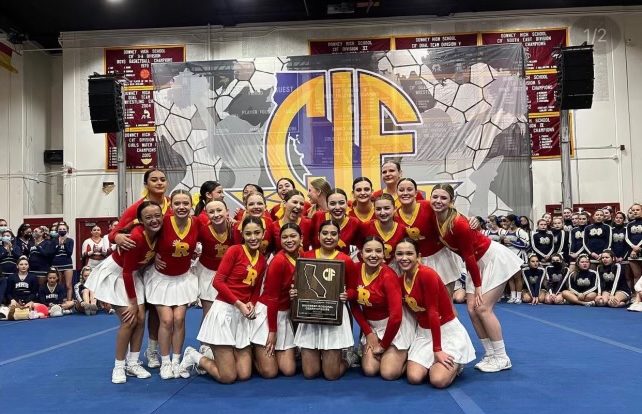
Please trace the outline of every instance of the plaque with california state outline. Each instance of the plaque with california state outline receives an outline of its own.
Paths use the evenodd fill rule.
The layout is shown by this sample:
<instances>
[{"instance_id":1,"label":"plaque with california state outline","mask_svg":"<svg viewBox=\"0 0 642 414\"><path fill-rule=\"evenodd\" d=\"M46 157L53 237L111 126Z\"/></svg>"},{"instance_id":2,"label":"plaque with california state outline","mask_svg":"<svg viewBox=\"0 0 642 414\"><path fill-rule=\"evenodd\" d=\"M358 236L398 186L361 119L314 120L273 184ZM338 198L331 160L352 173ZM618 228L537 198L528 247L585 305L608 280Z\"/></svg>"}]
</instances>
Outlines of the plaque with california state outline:
<instances>
[{"instance_id":1,"label":"plaque with california state outline","mask_svg":"<svg viewBox=\"0 0 642 414\"><path fill-rule=\"evenodd\" d=\"M338 296L344 291L345 277L345 271L344 262L335 260L298 258L297 262L294 283L297 290L297 298L292 301L291 318L294 322L333 325L341 325L343 316L343 304Z\"/></svg>"}]
</instances>

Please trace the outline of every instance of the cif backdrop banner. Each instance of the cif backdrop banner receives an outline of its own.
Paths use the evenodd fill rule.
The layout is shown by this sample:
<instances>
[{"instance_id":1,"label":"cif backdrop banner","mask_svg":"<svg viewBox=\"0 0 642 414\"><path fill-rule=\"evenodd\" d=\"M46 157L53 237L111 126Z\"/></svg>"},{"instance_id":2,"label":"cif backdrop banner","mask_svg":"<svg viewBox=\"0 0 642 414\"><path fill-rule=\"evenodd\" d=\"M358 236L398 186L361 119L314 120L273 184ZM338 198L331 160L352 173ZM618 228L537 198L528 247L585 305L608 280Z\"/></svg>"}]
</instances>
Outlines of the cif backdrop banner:
<instances>
[{"instance_id":1,"label":"cif backdrop banner","mask_svg":"<svg viewBox=\"0 0 642 414\"><path fill-rule=\"evenodd\" d=\"M278 202L274 186L280 177L289 177L304 193L311 178L324 177L333 185L350 192L354 177L368 176L377 190L381 186L380 167L385 159L401 161L404 176L414 178L427 194L436 183L450 183L456 188L458 209L470 215L513 212L527 215L532 209L532 180L523 49L521 45L502 45L410 50L349 54L281 57L198 62L153 64L153 72L158 164L167 173L171 187L188 189L195 194L205 180L216 180L225 188L228 206L240 203L242 187L247 183L257 183L265 189L269 201Z\"/></svg>"}]
</instances>

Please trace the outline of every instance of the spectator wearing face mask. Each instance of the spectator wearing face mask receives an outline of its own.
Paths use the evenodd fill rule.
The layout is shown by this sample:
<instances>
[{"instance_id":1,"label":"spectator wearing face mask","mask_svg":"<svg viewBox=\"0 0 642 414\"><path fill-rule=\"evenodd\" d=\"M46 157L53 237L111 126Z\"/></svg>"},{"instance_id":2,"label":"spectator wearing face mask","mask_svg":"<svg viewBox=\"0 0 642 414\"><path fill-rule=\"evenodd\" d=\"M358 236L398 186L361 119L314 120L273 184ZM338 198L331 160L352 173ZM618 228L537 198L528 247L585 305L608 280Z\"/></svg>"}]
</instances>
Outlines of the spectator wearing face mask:
<instances>
[{"instance_id":1,"label":"spectator wearing face mask","mask_svg":"<svg viewBox=\"0 0 642 414\"><path fill-rule=\"evenodd\" d=\"M54 254L52 262L52 266L63 276L67 294L66 301L72 301L73 287L72 283L73 277L73 266L72 257L74 250L74 240L68 236L68 228L66 223L60 221L57 228L57 237L52 237L52 242L54 246Z\"/></svg>"},{"instance_id":2,"label":"spectator wearing face mask","mask_svg":"<svg viewBox=\"0 0 642 414\"><path fill-rule=\"evenodd\" d=\"M39 286L43 286L46 282L47 273L51 265L55 246L49 238L49 229L45 226L44 226L34 228L32 233L33 243L30 248L30 252L28 258L30 270L38 279Z\"/></svg>"},{"instance_id":3,"label":"spectator wearing face mask","mask_svg":"<svg viewBox=\"0 0 642 414\"><path fill-rule=\"evenodd\" d=\"M19 246L21 251L21 256L29 256L30 248L33 243L32 236L32 230L30 224L24 222L18 229L17 231L15 244Z\"/></svg>"},{"instance_id":4,"label":"spectator wearing face mask","mask_svg":"<svg viewBox=\"0 0 642 414\"><path fill-rule=\"evenodd\" d=\"M8 229L2 232L1 240L2 244L2 249L0 249L0 268L4 276L8 276L17 272L16 264L21 252L20 245L16 243L14 234Z\"/></svg>"}]
</instances>

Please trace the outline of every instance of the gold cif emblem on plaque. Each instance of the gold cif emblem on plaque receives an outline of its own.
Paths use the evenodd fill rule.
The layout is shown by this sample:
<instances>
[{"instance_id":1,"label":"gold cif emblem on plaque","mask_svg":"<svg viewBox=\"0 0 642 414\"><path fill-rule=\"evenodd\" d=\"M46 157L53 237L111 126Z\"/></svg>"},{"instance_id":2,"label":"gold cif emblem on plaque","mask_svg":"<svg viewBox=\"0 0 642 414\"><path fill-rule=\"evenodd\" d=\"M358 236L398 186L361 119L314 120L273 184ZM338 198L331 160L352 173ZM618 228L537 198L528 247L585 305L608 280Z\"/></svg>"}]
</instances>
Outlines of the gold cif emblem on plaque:
<instances>
[{"instance_id":1,"label":"gold cif emblem on plaque","mask_svg":"<svg viewBox=\"0 0 642 414\"><path fill-rule=\"evenodd\" d=\"M330 268L326 268L325 270L324 268L322 275L323 279L329 282L331 282L334 278L336 274L334 269Z\"/></svg>"}]
</instances>

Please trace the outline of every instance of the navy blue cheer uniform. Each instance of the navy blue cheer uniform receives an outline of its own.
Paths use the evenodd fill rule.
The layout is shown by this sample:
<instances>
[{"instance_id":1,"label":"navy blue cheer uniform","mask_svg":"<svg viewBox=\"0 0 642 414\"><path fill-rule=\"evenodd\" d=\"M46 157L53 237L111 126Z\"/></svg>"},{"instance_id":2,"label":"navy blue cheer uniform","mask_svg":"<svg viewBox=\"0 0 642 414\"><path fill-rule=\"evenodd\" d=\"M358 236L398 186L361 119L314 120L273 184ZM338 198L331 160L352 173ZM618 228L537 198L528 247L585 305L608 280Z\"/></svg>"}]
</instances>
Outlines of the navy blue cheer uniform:
<instances>
[{"instance_id":1,"label":"navy blue cheer uniform","mask_svg":"<svg viewBox=\"0 0 642 414\"><path fill-rule=\"evenodd\" d=\"M569 269L561 263L559 264L552 264L546 267L546 282L549 293L555 295L560 294L565 288L567 284L567 280L569 275Z\"/></svg>"},{"instance_id":2,"label":"navy blue cheer uniform","mask_svg":"<svg viewBox=\"0 0 642 414\"><path fill-rule=\"evenodd\" d=\"M39 287L37 277L29 272L24 279L20 278L19 274L14 274L9 277L7 289L7 297L8 301L15 300L16 302L25 304L37 300Z\"/></svg>"},{"instance_id":3,"label":"navy blue cheer uniform","mask_svg":"<svg viewBox=\"0 0 642 414\"><path fill-rule=\"evenodd\" d=\"M575 275L570 275L568 279L568 287L570 291L577 295L582 293L586 294L588 293L595 292L599 293L599 277L596 271L589 269L585 270L578 270Z\"/></svg>"},{"instance_id":4,"label":"navy blue cheer uniform","mask_svg":"<svg viewBox=\"0 0 642 414\"><path fill-rule=\"evenodd\" d=\"M551 255L554 253L554 236L552 232L548 230L538 230L532 233L531 240L531 247L533 251L537 256L540 261L543 261L544 259L549 260Z\"/></svg>"},{"instance_id":5,"label":"navy blue cheer uniform","mask_svg":"<svg viewBox=\"0 0 642 414\"><path fill-rule=\"evenodd\" d=\"M543 268L536 268L534 269L529 267L522 270L522 273L526 288L532 297L534 298L539 296L541 290L544 290L544 284L546 272Z\"/></svg>"},{"instance_id":6,"label":"navy blue cheer uniform","mask_svg":"<svg viewBox=\"0 0 642 414\"><path fill-rule=\"evenodd\" d=\"M56 268L59 271L65 270L69 270L73 268L72 259L74 244L74 240L67 237L62 245L56 239L54 242L54 256L52 262L52 266Z\"/></svg>"},{"instance_id":7,"label":"navy blue cheer uniform","mask_svg":"<svg viewBox=\"0 0 642 414\"><path fill-rule=\"evenodd\" d=\"M584 232L586 225L582 225L573 228L570 233L569 248L569 253L578 255L584 251Z\"/></svg>"},{"instance_id":8,"label":"navy blue cheer uniform","mask_svg":"<svg viewBox=\"0 0 642 414\"><path fill-rule=\"evenodd\" d=\"M601 292L607 292L612 295L619 291L630 297L631 291L626 281L626 278L622 271L621 265L618 262L609 266L600 265L597 270L599 277L600 288Z\"/></svg>"},{"instance_id":9,"label":"navy blue cheer uniform","mask_svg":"<svg viewBox=\"0 0 642 414\"><path fill-rule=\"evenodd\" d=\"M569 242L569 234L567 231L559 229L552 229L551 231L553 235L553 253L556 253L562 255L563 259L567 261L568 260Z\"/></svg>"},{"instance_id":10,"label":"navy blue cheer uniform","mask_svg":"<svg viewBox=\"0 0 642 414\"><path fill-rule=\"evenodd\" d=\"M572 223L572 219L565 219L564 222L563 228L567 233L571 231L574 227Z\"/></svg>"},{"instance_id":11,"label":"navy blue cheer uniform","mask_svg":"<svg viewBox=\"0 0 642 414\"><path fill-rule=\"evenodd\" d=\"M595 223L586 226L584 230L584 249L586 253L590 255L594 253L599 255L605 250L610 248L612 235L612 231L611 227L603 223ZM591 257L591 260L596 260Z\"/></svg>"},{"instance_id":12,"label":"navy blue cheer uniform","mask_svg":"<svg viewBox=\"0 0 642 414\"><path fill-rule=\"evenodd\" d=\"M51 266L53 256L55 247L54 242L47 240L43 240L41 243L32 245L30 249L29 259L29 270L37 276L40 277L46 277L47 272Z\"/></svg>"},{"instance_id":13,"label":"navy blue cheer uniform","mask_svg":"<svg viewBox=\"0 0 642 414\"><path fill-rule=\"evenodd\" d=\"M66 290L64 286L59 283L57 283L55 287L52 289L46 284L40 287L38 295L39 302L46 305L52 304L56 304L61 305L66 299Z\"/></svg>"},{"instance_id":14,"label":"navy blue cheer uniform","mask_svg":"<svg viewBox=\"0 0 642 414\"><path fill-rule=\"evenodd\" d=\"M501 239L505 236L506 231L504 229L498 228L497 230L493 230L489 229L484 230L483 233L492 240L498 243L501 243Z\"/></svg>"},{"instance_id":15,"label":"navy blue cheer uniform","mask_svg":"<svg viewBox=\"0 0 642 414\"><path fill-rule=\"evenodd\" d=\"M0 269L2 270L2 274L7 277L17 272L17 262L21 254L21 249L19 243L12 243L12 247L9 252L5 247L5 243L3 242L0 248Z\"/></svg>"},{"instance_id":16,"label":"navy blue cheer uniform","mask_svg":"<svg viewBox=\"0 0 642 414\"><path fill-rule=\"evenodd\" d=\"M626 241L626 228L623 223L620 225L614 225L612 228L612 237L611 248L616 258L626 260L630 252L630 247Z\"/></svg>"},{"instance_id":17,"label":"navy blue cheer uniform","mask_svg":"<svg viewBox=\"0 0 642 414\"><path fill-rule=\"evenodd\" d=\"M626 229L626 238L627 244L631 247L638 247L642 246L642 218L638 218L628 223ZM638 255L637 260L642 259L642 251ZM629 255L629 260L633 260L632 259Z\"/></svg>"}]
</instances>

